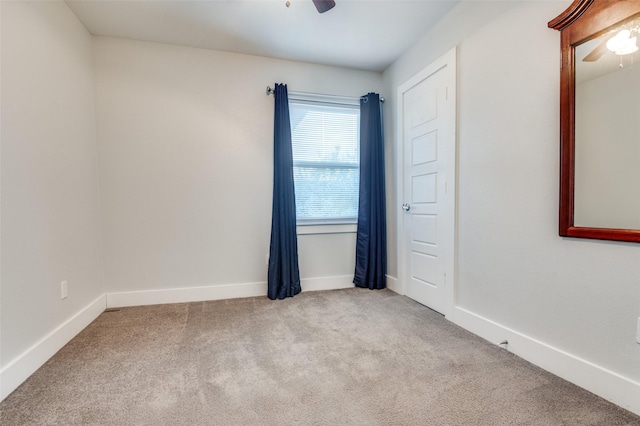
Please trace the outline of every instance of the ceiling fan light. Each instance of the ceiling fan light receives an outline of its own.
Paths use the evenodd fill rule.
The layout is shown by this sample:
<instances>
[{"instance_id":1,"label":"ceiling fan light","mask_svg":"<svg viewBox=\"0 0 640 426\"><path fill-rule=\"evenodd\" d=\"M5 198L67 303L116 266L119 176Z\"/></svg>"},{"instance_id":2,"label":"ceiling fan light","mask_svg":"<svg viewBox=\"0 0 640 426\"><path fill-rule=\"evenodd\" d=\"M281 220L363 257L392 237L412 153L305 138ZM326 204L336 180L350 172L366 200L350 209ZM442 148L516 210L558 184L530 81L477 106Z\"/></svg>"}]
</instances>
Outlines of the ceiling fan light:
<instances>
[{"instance_id":1,"label":"ceiling fan light","mask_svg":"<svg viewBox=\"0 0 640 426\"><path fill-rule=\"evenodd\" d=\"M626 42L624 47L620 49L615 51L616 55L625 55L630 54L635 52L639 49L637 45L637 37L632 37L634 38L629 38Z\"/></svg>"},{"instance_id":2,"label":"ceiling fan light","mask_svg":"<svg viewBox=\"0 0 640 426\"><path fill-rule=\"evenodd\" d=\"M606 42L607 49L611 51L616 52L622 49L626 48L630 38L630 30L622 30L612 38Z\"/></svg>"}]
</instances>

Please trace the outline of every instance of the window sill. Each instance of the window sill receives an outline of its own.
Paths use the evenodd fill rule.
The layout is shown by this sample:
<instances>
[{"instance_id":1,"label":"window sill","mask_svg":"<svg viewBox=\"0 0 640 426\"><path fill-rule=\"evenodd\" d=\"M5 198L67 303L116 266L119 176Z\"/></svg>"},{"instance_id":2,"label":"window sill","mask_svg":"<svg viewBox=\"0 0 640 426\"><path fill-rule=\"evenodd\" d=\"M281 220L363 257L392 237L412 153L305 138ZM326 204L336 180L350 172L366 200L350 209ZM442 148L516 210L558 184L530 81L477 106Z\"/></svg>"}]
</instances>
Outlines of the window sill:
<instances>
[{"instance_id":1,"label":"window sill","mask_svg":"<svg viewBox=\"0 0 640 426\"><path fill-rule=\"evenodd\" d=\"M351 224L325 224L303 225L297 225L297 234L300 235L330 234L357 233L357 223Z\"/></svg>"}]
</instances>

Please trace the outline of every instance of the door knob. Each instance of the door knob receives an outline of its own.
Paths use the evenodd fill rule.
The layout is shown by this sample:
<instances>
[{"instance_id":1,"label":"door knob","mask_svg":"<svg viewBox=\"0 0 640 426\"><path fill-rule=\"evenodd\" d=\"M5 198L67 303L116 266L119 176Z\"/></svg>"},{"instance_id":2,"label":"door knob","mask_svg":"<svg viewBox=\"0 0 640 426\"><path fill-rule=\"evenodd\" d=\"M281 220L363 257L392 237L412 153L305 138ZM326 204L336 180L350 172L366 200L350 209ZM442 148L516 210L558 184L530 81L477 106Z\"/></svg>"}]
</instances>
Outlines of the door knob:
<instances>
[{"instance_id":1,"label":"door knob","mask_svg":"<svg viewBox=\"0 0 640 426\"><path fill-rule=\"evenodd\" d=\"M402 205L402 209L407 212L410 210L410 205L406 203Z\"/></svg>"}]
</instances>

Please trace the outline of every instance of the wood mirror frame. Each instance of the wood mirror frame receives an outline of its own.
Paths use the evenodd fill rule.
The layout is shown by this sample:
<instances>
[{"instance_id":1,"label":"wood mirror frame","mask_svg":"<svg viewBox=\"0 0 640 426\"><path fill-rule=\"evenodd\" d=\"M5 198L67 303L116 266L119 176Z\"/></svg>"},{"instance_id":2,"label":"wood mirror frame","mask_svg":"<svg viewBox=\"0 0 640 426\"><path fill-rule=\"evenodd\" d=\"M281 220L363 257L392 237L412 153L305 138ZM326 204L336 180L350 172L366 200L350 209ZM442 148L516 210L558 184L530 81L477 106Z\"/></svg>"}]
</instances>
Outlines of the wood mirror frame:
<instances>
[{"instance_id":1,"label":"wood mirror frame","mask_svg":"<svg viewBox=\"0 0 640 426\"><path fill-rule=\"evenodd\" d=\"M560 181L559 236L634 242L640 242L640 229L597 228L574 226L575 143L575 72L574 51L576 46L601 35L617 24L640 13L640 0L575 0L563 13L548 23L548 27L561 31L561 71L560 94ZM640 185L640 181L632 184Z\"/></svg>"}]
</instances>

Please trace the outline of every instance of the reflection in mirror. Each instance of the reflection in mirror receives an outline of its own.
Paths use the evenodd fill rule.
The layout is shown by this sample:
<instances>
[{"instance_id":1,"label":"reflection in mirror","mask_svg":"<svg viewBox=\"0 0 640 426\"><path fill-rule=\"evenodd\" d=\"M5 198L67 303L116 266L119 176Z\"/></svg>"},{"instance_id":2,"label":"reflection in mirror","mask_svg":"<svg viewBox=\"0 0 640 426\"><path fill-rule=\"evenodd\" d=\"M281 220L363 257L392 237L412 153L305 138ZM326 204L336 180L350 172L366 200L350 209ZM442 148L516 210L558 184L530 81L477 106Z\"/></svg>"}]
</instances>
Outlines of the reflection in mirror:
<instances>
[{"instance_id":1,"label":"reflection in mirror","mask_svg":"<svg viewBox=\"0 0 640 426\"><path fill-rule=\"evenodd\" d=\"M600 36L575 47L575 169L574 224L580 227L630 229L640 229L640 53L637 48L640 37L640 17L622 22Z\"/></svg>"}]
</instances>

